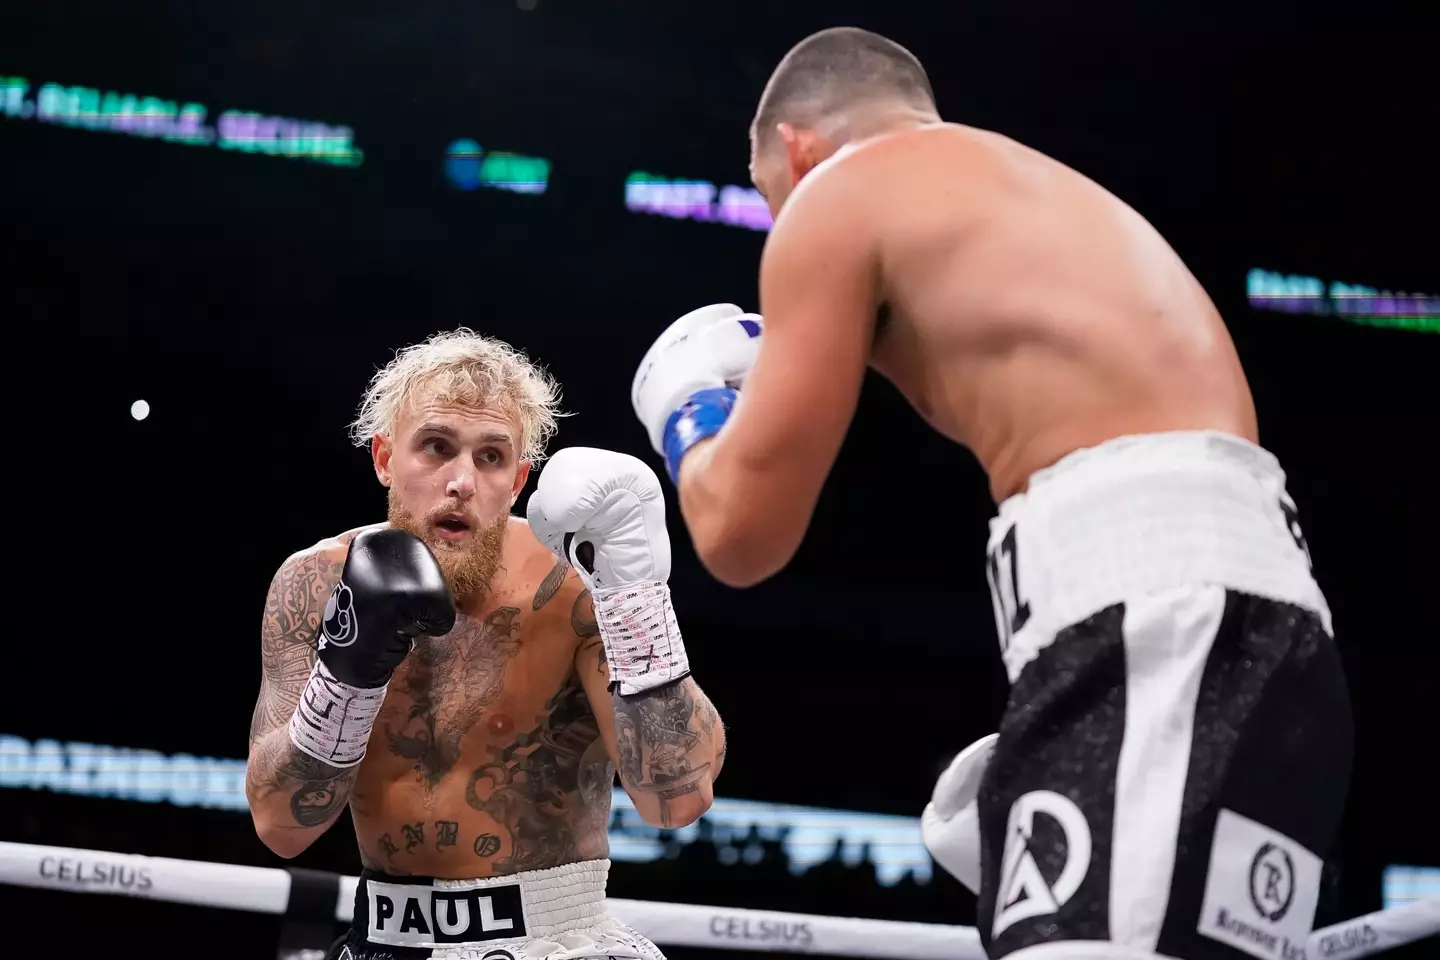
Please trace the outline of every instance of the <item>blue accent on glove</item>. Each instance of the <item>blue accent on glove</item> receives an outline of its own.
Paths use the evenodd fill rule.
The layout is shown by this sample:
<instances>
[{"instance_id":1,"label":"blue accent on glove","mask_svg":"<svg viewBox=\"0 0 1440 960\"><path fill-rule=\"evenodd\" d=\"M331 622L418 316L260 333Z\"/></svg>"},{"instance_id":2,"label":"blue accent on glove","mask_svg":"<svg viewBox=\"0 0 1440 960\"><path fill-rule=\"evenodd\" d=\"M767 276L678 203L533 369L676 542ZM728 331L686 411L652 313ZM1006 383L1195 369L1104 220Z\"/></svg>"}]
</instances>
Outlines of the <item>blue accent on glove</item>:
<instances>
[{"instance_id":1,"label":"blue accent on glove","mask_svg":"<svg viewBox=\"0 0 1440 960\"><path fill-rule=\"evenodd\" d=\"M680 464L686 452L695 444L718 433L730 416L739 393L729 387L700 390L691 395L683 405L669 416L664 427L662 444L668 473L672 481L677 484Z\"/></svg>"},{"instance_id":2,"label":"blue accent on glove","mask_svg":"<svg viewBox=\"0 0 1440 960\"><path fill-rule=\"evenodd\" d=\"M749 337L753 338L761 335L761 327L755 321L747 319L742 319L739 322L743 329L745 330Z\"/></svg>"}]
</instances>

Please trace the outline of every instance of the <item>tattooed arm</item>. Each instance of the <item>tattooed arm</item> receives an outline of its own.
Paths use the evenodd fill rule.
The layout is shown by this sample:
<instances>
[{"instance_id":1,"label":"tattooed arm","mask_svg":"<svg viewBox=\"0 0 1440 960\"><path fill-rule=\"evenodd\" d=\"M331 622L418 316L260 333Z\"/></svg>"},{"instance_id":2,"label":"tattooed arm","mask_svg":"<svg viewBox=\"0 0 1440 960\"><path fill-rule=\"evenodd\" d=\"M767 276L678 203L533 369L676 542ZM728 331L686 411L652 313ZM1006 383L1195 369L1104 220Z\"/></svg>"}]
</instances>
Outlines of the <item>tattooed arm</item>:
<instances>
[{"instance_id":1,"label":"tattooed arm","mask_svg":"<svg viewBox=\"0 0 1440 960\"><path fill-rule=\"evenodd\" d=\"M640 694L624 696L610 690L610 675L588 591L579 593L572 605L571 626L580 641L575 664L622 784L643 821L658 827L679 827L692 823L707 811L713 800L713 784L724 761L726 736L718 714L692 676Z\"/></svg>"},{"instance_id":2,"label":"tattooed arm","mask_svg":"<svg viewBox=\"0 0 1440 960\"><path fill-rule=\"evenodd\" d=\"M267 595L261 633L262 682L252 720L245 788L257 835L274 853L287 858L300 854L331 825L346 804L359 765L343 769L323 763L294 748L287 728L316 658L315 641L326 601L343 568L347 546L346 541L326 541L285 561L274 576Z\"/></svg>"}]
</instances>

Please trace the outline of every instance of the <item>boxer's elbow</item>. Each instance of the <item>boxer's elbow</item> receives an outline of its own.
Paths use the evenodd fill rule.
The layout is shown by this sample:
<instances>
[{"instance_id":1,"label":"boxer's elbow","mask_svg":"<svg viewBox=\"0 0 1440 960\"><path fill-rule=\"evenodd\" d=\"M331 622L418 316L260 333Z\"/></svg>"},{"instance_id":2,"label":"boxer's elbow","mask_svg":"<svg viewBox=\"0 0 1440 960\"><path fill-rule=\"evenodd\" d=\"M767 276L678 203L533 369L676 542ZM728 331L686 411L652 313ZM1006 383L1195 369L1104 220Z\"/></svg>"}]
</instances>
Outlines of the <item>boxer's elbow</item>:
<instances>
[{"instance_id":1,"label":"boxer's elbow","mask_svg":"<svg viewBox=\"0 0 1440 960\"><path fill-rule=\"evenodd\" d=\"M680 503L698 558L715 579L737 589L756 585L783 569L794 555L808 522L808 511L802 511L804 519L797 527L796 514L786 502L785 487L741 462L713 459L714 447L710 445L687 459L681 471Z\"/></svg>"},{"instance_id":2,"label":"boxer's elbow","mask_svg":"<svg viewBox=\"0 0 1440 960\"><path fill-rule=\"evenodd\" d=\"M259 815L255 815L253 819L257 837L271 852L284 859L292 859L298 856L311 846L318 834L316 830L283 825L271 822Z\"/></svg>"},{"instance_id":3,"label":"boxer's elbow","mask_svg":"<svg viewBox=\"0 0 1440 960\"><path fill-rule=\"evenodd\" d=\"M713 781L707 774L703 773L689 785L695 789L671 787L658 790L651 788L644 791L638 790L630 793L636 812L644 822L651 826L672 829L688 826L701 818L712 807L714 796Z\"/></svg>"},{"instance_id":4,"label":"boxer's elbow","mask_svg":"<svg viewBox=\"0 0 1440 960\"><path fill-rule=\"evenodd\" d=\"M667 802L666 819L668 823L656 824L676 828L683 827L695 823L709 810L713 803L713 787L707 777L700 792L684 796Z\"/></svg>"},{"instance_id":5,"label":"boxer's elbow","mask_svg":"<svg viewBox=\"0 0 1440 960\"><path fill-rule=\"evenodd\" d=\"M285 859L294 858L306 850L324 829L299 825L283 791L277 791L261 784L253 766L247 772L246 795L256 836L271 852Z\"/></svg>"},{"instance_id":6,"label":"boxer's elbow","mask_svg":"<svg viewBox=\"0 0 1440 960\"><path fill-rule=\"evenodd\" d=\"M703 548L697 543L697 551L703 565L714 578L727 586L737 589L752 587L766 580L783 569L793 555L793 551L779 551L771 544L730 540L719 542Z\"/></svg>"},{"instance_id":7,"label":"boxer's elbow","mask_svg":"<svg viewBox=\"0 0 1440 960\"><path fill-rule=\"evenodd\" d=\"M738 522L720 523L700 527L692 534L698 557L711 576L730 587L740 589L755 586L782 570L792 557L798 544L792 544L784 526L758 524L745 518Z\"/></svg>"}]
</instances>

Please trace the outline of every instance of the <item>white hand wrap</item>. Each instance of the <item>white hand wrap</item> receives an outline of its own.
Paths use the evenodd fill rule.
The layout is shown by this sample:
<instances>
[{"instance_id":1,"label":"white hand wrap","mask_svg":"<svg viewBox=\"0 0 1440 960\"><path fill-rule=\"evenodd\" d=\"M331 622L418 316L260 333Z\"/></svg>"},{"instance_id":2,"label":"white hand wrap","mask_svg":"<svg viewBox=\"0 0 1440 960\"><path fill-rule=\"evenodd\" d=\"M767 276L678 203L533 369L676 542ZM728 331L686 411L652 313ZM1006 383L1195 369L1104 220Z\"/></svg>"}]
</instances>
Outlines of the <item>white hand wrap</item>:
<instances>
[{"instance_id":1,"label":"white hand wrap","mask_svg":"<svg viewBox=\"0 0 1440 960\"><path fill-rule=\"evenodd\" d=\"M627 584L611 590L594 592L592 598L612 681L618 683L619 692L623 695L640 693L683 678L690 673L690 666L671 601L669 586L661 580Z\"/></svg>"},{"instance_id":2,"label":"white hand wrap","mask_svg":"<svg viewBox=\"0 0 1440 960\"><path fill-rule=\"evenodd\" d=\"M351 767L363 760L373 727L384 700L387 688L356 688L338 681L318 658L289 724L290 739L297 749L316 759L335 767Z\"/></svg>"}]
</instances>

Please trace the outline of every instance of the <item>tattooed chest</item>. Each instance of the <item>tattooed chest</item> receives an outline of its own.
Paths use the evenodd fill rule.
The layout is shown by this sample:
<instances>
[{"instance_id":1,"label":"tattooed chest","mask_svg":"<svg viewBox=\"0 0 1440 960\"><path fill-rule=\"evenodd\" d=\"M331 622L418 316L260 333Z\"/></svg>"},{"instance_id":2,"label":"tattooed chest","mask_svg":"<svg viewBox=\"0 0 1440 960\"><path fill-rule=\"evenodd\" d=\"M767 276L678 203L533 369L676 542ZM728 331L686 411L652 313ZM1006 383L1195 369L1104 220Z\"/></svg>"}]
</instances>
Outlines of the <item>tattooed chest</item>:
<instances>
[{"instance_id":1,"label":"tattooed chest","mask_svg":"<svg viewBox=\"0 0 1440 960\"><path fill-rule=\"evenodd\" d=\"M544 712L506 738L487 744L483 756L467 757L463 775L436 792L440 802L417 804L410 787L387 790L379 784L372 798L367 785L357 788L353 809L367 866L393 873L466 876L515 873L605 856L608 852L607 827L614 774L590 706L578 684L569 683L545 704Z\"/></svg>"},{"instance_id":2,"label":"tattooed chest","mask_svg":"<svg viewBox=\"0 0 1440 960\"><path fill-rule=\"evenodd\" d=\"M462 740L503 691L508 667L521 649L519 608L504 606L479 619L463 618L446 637L421 639L392 679L384 710L377 728L390 754L408 761L420 781L432 788L454 769L462 756Z\"/></svg>"}]
</instances>

